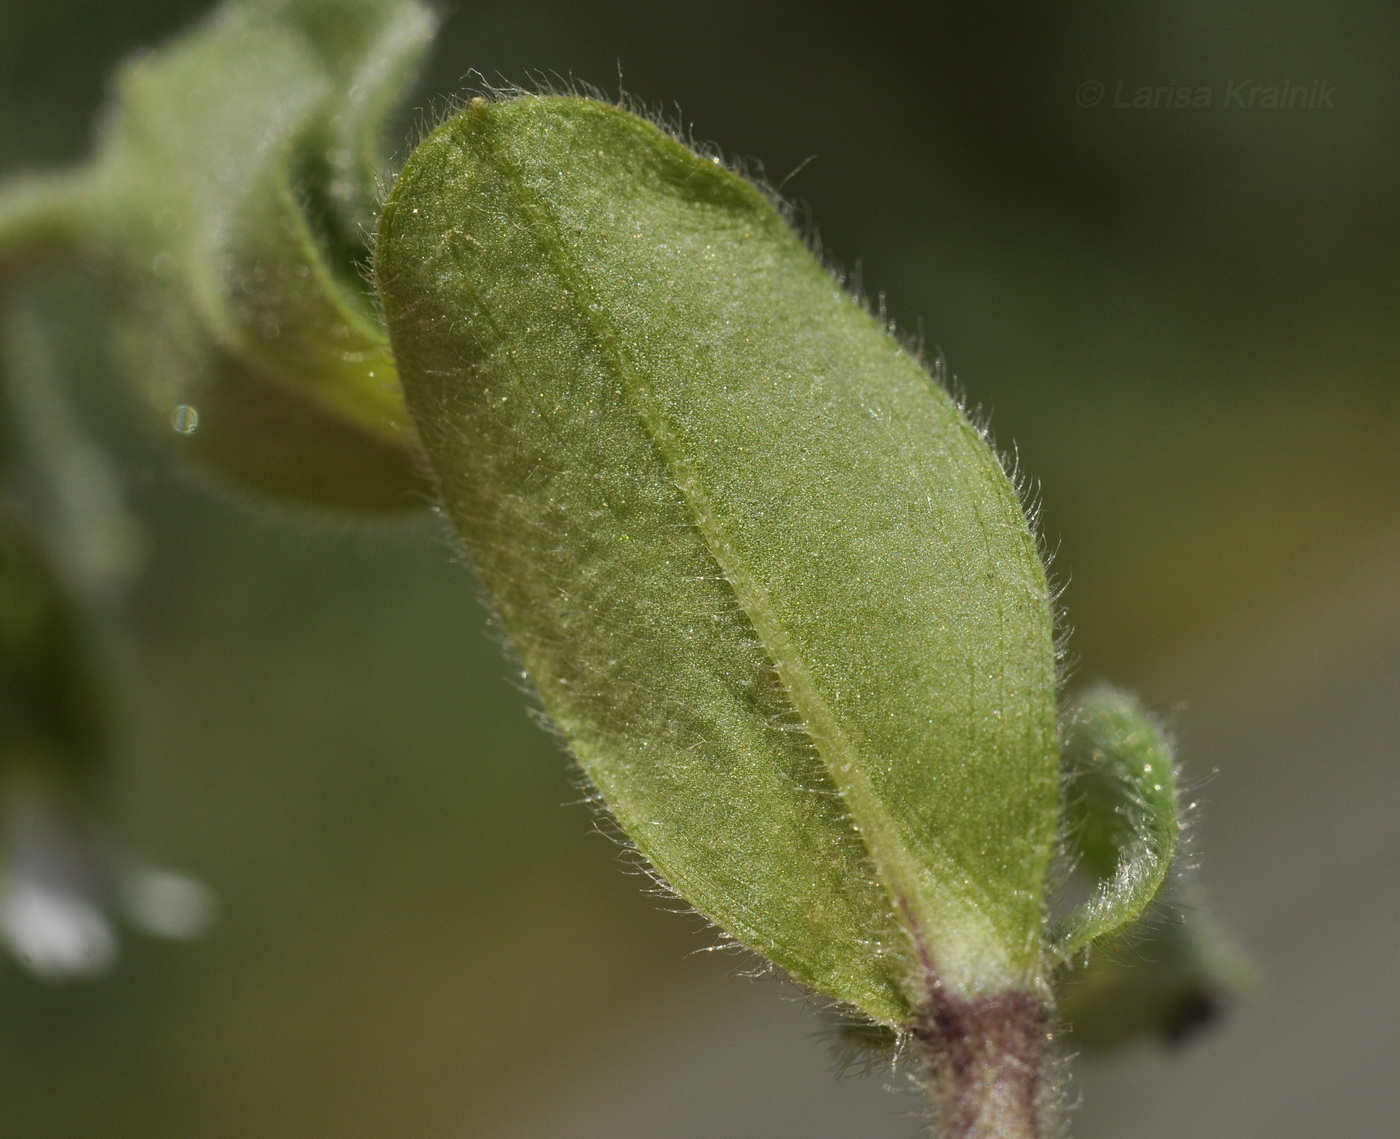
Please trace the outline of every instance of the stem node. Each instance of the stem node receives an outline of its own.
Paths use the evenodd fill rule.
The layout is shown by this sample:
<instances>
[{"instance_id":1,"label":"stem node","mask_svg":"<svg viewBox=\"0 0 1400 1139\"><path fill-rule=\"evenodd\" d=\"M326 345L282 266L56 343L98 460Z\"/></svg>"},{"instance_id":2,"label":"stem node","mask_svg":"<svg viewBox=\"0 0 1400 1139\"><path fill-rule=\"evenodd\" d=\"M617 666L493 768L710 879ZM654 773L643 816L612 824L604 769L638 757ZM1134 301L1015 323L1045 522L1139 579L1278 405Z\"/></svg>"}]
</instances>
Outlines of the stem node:
<instances>
[{"instance_id":1,"label":"stem node","mask_svg":"<svg viewBox=\"0 0 1400 1139\"><path fill-rule=\"evenodd\" d=\"M940 1139L1041 1139L1046 1096L1045 1073L1049 1036L1049 1009L1033 994L1012 989L969 998L952 995L936 981L928 1004L913 1027L914 1046L924 1090L934 1114Z\"/></svg>"}]
</instances>

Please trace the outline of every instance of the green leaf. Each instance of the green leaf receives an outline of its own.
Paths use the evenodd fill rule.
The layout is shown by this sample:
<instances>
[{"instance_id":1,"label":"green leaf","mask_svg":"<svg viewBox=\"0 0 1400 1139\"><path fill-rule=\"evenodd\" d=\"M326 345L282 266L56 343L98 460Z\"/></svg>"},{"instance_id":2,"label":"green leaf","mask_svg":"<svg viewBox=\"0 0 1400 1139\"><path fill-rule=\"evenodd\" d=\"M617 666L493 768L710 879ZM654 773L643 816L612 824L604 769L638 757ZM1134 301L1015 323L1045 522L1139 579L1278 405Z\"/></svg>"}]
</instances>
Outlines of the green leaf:
<instances>
[{"instance_id":1,"label":"green leaf","mask_svg":"<svg viewBox=\"0 0 1400 1139\"><path fill-rule=\"evenodd\" d=\"M335 90L304 149L311 171L303 184L308 191L322 194L329 213L325 227L356 263L367 258L366 237L374 229L381 197L380 186L391 160L385 146L386 128L418 70L438 24L434 13L419 3L388 3L384 0L272 0L267 6L274 19L283 20L302 32L330 76Z\"/></svg>"},{"instance_id":2,"label":"green leaf","mask_svg":"<svg viewBox=\"0 0 1400 1139\"><path fill-rule=\"evenodd\" d=\"M134 60L121 74L80 211L90 259L98 263L118 305L117 329L129 369L167 426L174 416L181 446L263 492L329 505L386 509L420 506L425 496L394 364L358 264L369 256L364 240L382 167L381 130L430 38L433 22L424 7L408 0L249 1L220 7L207 22L160 51Z\"/></svg>"},{"instance_id":3,"label":"green leaf","mask_svg":"<svg viewBox=\"0 0 1400 1139\"><path fill-rule=\"evenodd\" d=\"M1246 958L1180 885L1163 892L1127 936L1091 948L1085 960L1060 980L1060 1013L1076 1049L1107 1050L1146 1036L1175 1044L1208 1025L1253 984L1253 971Z\"/></svg>"},{"instance_id":4,"label":"green leaf","mask_svg":"<svg viewBox=\"0 0 1400 1139\"><path fill-rule=\"evenodd\" d=\"M1179 827L1176 773L1168 740L1131 695L1100 687L1079 700L1066 714L1063 753L1067 784L1065 824L1069 847L1081 866L1097 880L1091 898L1059 929L1056 941L1060 952L1069 958L1091 943L1119 932L1143 915L1164 883L1176 848Z\"/></svg>"},{"instance_id":5,"label":"green leaf","mask_svg":"<svg viewBox=\"0 0 1400 1139\"><path fill-rule=\"evenodd\" d=\"M722 165L618 108L575 97L474 103L435 132L409 160L384 212L376 252L377 281L407 400L451 516L544 705L621 827L671 887L730 934L811 986L892 1025L907 1024L936 988L954 995L1041 984L1043 906L1058 805L1054 645L1046 577L1014 490L982 435L883 325L840 288L764 195Z\"/></svg>"}]
</instances>

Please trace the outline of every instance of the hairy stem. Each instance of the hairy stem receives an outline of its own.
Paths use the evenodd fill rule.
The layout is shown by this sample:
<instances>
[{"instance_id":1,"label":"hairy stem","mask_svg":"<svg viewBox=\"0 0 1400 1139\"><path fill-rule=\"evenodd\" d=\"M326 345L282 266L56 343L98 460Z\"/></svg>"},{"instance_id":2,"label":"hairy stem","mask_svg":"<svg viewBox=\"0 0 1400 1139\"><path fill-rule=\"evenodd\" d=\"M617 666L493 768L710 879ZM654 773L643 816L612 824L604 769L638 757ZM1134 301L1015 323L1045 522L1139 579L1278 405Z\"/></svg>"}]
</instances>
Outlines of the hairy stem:
<instances>
[{"instance_id":1,"label":"hairy stem","mask_svg":"<svg viewBox=\"0 0 1400 1139\"><path fill-rule=\"evenodd\" d=\"M1042 1139L1047 1095L1044 1076L1047 1057L1049 1013L1045 1005L1031 993L1010 990L968 998L951 995L936 981L930 1000L913 1028L913 1044L926 1097L934 1114L938 1139Z\"/></svg>"}]
</instances>

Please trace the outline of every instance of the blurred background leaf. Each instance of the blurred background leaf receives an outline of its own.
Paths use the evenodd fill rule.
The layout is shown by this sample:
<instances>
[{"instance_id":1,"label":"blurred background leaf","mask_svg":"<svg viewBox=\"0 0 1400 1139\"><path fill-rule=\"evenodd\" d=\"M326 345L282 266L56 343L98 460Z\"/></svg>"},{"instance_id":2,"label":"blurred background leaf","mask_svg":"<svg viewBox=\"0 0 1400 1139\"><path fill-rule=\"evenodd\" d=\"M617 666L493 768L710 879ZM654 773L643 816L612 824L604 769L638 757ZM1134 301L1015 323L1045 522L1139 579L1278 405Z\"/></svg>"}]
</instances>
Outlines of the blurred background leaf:
<instances>
[{"instance_id":1,"label":"blurred background leaf","mask_svg":"<svg viewBox=\"0 0 1400 1139\"><path fill-rule=\"evenodd\" d=\"M1395 1133L1400 1121L1391 1075L1400 1047L1397 795L1400 772L1400 385L1396 385L1400 25L1377 3L989 6L485 1L452 9L423 90L440 96L478 83L574 77L627 91L765 169L818 222L825 247L947 365L1044 493L1044 530L1074 629L1075 682L1107 677L1170 716L1201 805L1191 839L1216 909L1261 962L1263 993L1209 1038L1177 1055L1147 1049L1085 1071L1077 1135L1265 1137ZM20 1136L477 1136L916 1135L915 1099L883 1096L878 1080L831 1082L815 1017L731 976L743 959L691 954L712 940L618 872L618 849L594 834L554 742L533 726L442 532L427 522L366 529L249 509L176 469L114 380L90 296L73 283L43 298L62 365L94 433L119 455L153 550L113 678L127 716L113 812L134 846L199 874L221 894L221 921L203 943L179 947L131 937L118 970L102 983L50 988L10 968L0 978L0 1134ZM193 20L201 3L0 0L0 170L38 168L82 158L112 65ZM1271 111L1221 107L1227 82L1335 84L1335 107ZM1210 110L1114 110L1117 81L1125 86L1208 85ZM1091 78L1106 85L1103 103L1081 108L1075 92Z\"/></svg>"}]
</instances>

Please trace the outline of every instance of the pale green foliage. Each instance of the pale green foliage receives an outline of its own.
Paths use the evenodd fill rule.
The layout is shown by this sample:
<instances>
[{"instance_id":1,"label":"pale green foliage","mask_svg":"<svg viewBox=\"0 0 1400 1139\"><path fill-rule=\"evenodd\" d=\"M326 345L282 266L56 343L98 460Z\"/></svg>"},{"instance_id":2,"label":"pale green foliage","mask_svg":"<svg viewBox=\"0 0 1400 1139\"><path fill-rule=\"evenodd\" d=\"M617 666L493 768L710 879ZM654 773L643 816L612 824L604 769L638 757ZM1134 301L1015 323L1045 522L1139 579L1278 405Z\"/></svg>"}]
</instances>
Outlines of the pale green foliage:
<instances>
[{"instance_id":1,"label":"pale green foliage","mask_svg":"<svg viewBox=\"0 0 1400 1139\"><path fill-rule=\"evenodd\" d=\"M51 198L52 225L70 257L93 267L109 289L126 366L165 425L181 406L187 425L179 444L257 491L324 505L377 509L413 507L424 499L391 356L356 262L369 256L363 237L372 223L384 123L430 39L434 22L422 5L394 0L249 0L220 8L210 20L159 53L136 58L119 74L94 163L12 201L11 211Z\"/></svg>"},{"instance_id":2,"label":"pale green foliage","mask_svg":"<svg viewBox=\"0 0 1400 1139\"><path fill-rule=\"evenodd\" d=\"M1057 947L1068 958L1094 941L1121 931L1143 914L1164 883L1176 849L1179 826L1176 775L1170 744L1132 695L1102 687L1081 698L1066 714L1063 750L1067 784L1065 823L1071 848L1082 868L1097 880L1092 896L1058 933Z\"/></svg>"},{"instance_id":3,"label":"pale green foliage","mask_svg":"<svg viewBox=\"0 0 1400 1139\"><path fill-rule=\"evenodd\" d=\"M915 359L836 283L768 200L743 179L623 110L580 98L524 98L492 105L479 100L425 141L407 165L381 218L376 275L407 399L451 515L545 706L622 827L673 889L732 935L804 981L889 1023L907 1023L935 975L955 993L1041 984L1043 899L1058 817L1054 641L1046 577L1015 493L988 444Z\"/></svg>"},{"instance_id":4,"label":"pale green foliage","mask_svg":"<svg viewBox=\"0 0 1400 1139\"><path fill-rule=\"evenodd\" d=\"M185 37L123 70L94 163L72 174L30 179L0 190L0 300L59 262L78 263L106 287L127 366L177 443L254 490L315 505L378 509L410 507L429 496L428 467L534 689L607 809L666 884L729 935L817 990L869 1015L862 1034L881 1045L907 1030L949 1119L1013 1118L1004 1134L1032 1134L1044 1103L1039 1082L1054 991L1067 989L1066 1018L1089 1044L1172 1027L1231 986L1227 949L1178 899L1157 899L1177 848L1177 778L1164 736L1131 697L1100 689L1071 707L1058 733L1053 617L1044 569L1015 491L986 440L911 354L824 269L765 194L730 170L619 107L565 95L475 102L437 130L410 159L378 223L374 289L360 276L385 163L382 130L430 36L433 21L417 0L234 0ZM1092 879L1090 900L1057 929L1046 928L1051 863L1059 847Z\"/></svg>"},{"instance_id":5,"label":"pale green foliage","mask_svg":"<svg viewBox=\"0 0 1400 1139\"><path fill-rule=\"evenodd\" d=\"M1186 884L1169 882L1130 933L1090 947L1085 960L1058 980L1061 1018L1070 1027L1075 1048L1106 1050L1144 1036L1176 1043L1205 1026L1254 984L1253 970L1245 956L1204 911Z\"/></svg>"},{"instance_id":6,"label":"pale green foliage","mask_svg":"<svg viewBox=\"0 0 1400 1139\"><path fill-rule=\"evenodd\" d=\"M1170 743L1160 728L1130 694L1102 686L1080 697L1065 713L1062 748L1066 782L1065 824L1068 852L1095 884L1089 900L1056 932L1055 943L1067 964L1056 985L1062 996L1060 1011L1077 1047L1106 1048L1144 1034L1176 1041L1214 1017L1226 1003L1250 984L1250 969L1243 956L1205 914L1186 883L1171 881L1180 828L1177 776Z\"/></svg>"}]
</instances>

